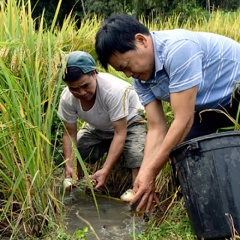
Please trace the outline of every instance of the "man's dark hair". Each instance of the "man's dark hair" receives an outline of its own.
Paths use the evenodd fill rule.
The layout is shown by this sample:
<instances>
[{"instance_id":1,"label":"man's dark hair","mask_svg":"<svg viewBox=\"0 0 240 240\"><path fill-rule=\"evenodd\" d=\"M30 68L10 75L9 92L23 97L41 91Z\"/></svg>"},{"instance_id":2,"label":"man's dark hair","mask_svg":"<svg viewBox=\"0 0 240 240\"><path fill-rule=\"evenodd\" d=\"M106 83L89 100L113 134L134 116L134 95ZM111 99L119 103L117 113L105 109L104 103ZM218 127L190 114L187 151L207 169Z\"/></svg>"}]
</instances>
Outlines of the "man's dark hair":
<instances>
[{"instance_id":1,"label":"man's dark hair","mask_svg":"<svg viewBox=\"0 0 240 240\"><path fill-rule=\"evenodd\" d=\"M64 82L74 82L76 81L84 75L88 74L91 75L93 74L93 70L92 72L84 73L83 72L79 67L67 67L64 73L63 77L62 77Z\"/></svg>"},{"instance_id":2,"label":"man's dark hair","mask_svg":"<svg viewBox=\"0 0 240 240\"><path fill-rule=\"evenodd\" d=\"M97 32L95 46L99 61L103 67L107 70L109 59L115 52L123 53L128 52L126 51L137 49L134 42L136 33L140 33L146 35L150 35L148 28L142 24L135 18L129 15L125 14L114 14L109 17L103 24L99 31Z\"/></svg>"}]
</instances>

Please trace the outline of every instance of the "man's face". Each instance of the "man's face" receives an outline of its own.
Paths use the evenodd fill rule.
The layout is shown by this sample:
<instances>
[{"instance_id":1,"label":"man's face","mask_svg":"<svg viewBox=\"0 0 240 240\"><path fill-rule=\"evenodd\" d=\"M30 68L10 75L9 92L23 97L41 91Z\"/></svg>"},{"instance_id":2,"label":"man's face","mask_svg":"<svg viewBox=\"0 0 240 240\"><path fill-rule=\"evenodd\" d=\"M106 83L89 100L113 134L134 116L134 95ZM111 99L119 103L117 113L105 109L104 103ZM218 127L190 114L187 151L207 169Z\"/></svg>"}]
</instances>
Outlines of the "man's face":
<instances>
[{"instance_id":1,"label":"man's face","mask_svg":"<svg viewBox=\"0 0 240 240\"><path fill-rule=\"evenodd\" d=\"M116 70L118 71L122 71L127 77L131 77L142 80L146 81L153 77L155 67L155 63L152 45L143 39L139 39L141 40L136 40L135 43L137 48L135 50L131 50L124 53L121 53L117 52L112 55L109 60L109 64ZM151 39L147 40L151 42Z\"/></svg>"},{"instance_id":2,"label":"man's face","mask_svg":"<svg viewBox=\"0 0 240 240\"><path fill-rule=\"evenodd\" d=\"M95 97L96 93L96 73L92 73L94 74L86 74L81 77L81 78L74 82L68 82L66 83L69 89L69 90L74 96L82 101L86 101L84 102L90 101Z\"/></svg>"}]
</instances>

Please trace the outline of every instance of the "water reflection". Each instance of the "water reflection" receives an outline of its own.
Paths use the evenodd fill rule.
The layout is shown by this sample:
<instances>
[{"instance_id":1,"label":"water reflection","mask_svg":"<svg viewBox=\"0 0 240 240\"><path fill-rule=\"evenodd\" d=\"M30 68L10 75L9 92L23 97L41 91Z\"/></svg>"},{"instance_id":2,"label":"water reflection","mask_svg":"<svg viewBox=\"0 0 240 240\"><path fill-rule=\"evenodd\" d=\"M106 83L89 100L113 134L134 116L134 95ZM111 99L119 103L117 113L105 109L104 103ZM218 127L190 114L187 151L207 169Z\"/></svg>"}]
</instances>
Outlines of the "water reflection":
<instances>
[{"instance_id":1,"label":"water reflection","mask_svg":"<svg viewBox=\"0 0 240 240\"><path fill-rule=\"evenodd\" d=\"M133 239L133 235L141 232L145 228L145 224L144 220L137 217L132 214L129 210L129 206L123 201L96 194L97 201L99 210L99 216L91 193L86 193L76 188L69 194L65 196L66 213L66 218L67 228L69 233L74 234L76 230L81 229L85 226L87 226L86 221L89 222L92 227L95 231L99 239L103 240L107 239L112 240L124 240ZM94 234L90 234L87 236L87 240L94 240L98 238ZM78 213L79 218L75 213Z\"/></svg>"}]
</instances>

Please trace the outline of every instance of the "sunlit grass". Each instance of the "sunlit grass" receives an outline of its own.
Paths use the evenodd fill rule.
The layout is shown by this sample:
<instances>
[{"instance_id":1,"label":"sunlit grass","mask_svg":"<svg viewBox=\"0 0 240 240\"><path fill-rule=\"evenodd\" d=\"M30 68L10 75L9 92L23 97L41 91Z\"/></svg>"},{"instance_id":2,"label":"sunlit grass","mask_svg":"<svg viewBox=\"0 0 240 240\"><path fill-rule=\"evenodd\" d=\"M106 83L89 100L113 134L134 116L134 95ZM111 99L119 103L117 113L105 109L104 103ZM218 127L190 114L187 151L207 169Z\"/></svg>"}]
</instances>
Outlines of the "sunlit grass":
<instances>
[{"instance_id":1,"label":"sunlit grass","mask_svg":"<svg viewBox=\"0 0 240 240\"><path fill-rule=\"evenodd\" d=\"M55 164L54 153L58 152L57 143L53 137L57 138L59 129L63 127L62 123L58 121L56 113L58 106L60 93L63 87L60 70L58 66L64 53L78 49L93 52L94 25L95 19L81 22L83 27L77 30L76 23L70 16L66 18L61 28L56 25L57 17L61 2L60 0L52 25L47 30L44 25L44 15L35 20L31 19L31 6L29 1L25 4L23 0L19 2L8 0L5 5L2 0L1 5L0 19L5 23L0 25L0 58L0 126L1 130L0 137L0 179L1 185L0 194L1 198L0 207L1 212L0 219L0 225L5 226L0 232L4 235L11 235L12 239L24 236L39 236L50 223L60 224L61 220L58 214L62 212L62 203L56 198L57 184L55 170L59 167ZM84 47L83 40L86 44L86 37L90 39L92 35L92 39ZM78 158L82 165L80 155ZM38 24L38 30L35 29Z\"/></svg>"},{"instance_id":2,"label":"sunlit grass","mask_svg":"<svg viewBox=\"0 0 240 240\"><path fill-rule=\"evenodd\" d=\"M152 22L146 22L144 18L140 21L147 25L150 30L159 30L170 29L181 28L196 31L202 31L211 32L223 35L234 39L239 42L240 40L240 28L239 30L240 13L239 11L235 12L225 12L218 10L219 11L212 12L210 16L206 15L199 18L193 16L188 18L184 23L180 23L179 19L180 15L173 15L165 19L161 17L157 20Z\"/></svg>"},{"instance_id":3,"label":"sunlit grass","mask_svg":"<svg viewBox=\"0 0 240 240\"><path fill-rule=\"evenodd\" d=\"M6 6L2 0L0 18L6 23L1 25L0 30L1 36L0 67L1 71L0 92L0 125L1 129L0 138L0 176L1 188L0 192L1 196L1 212L0 223L7 223L6 234L11 233L11 237L26 235L39 235L44 227L51 221L57 221L57 213L61 211L62 205L56 198L54 193L56 184L53 178L53 172L56 167L52 155L54 146L51 141L53 119L56 114L56 109L58 104L59 92L61 88L61 79L56 67L56 63L60 58L60 51L56 51L52 48L55 38L54 34L49 31L45 32L43 29L43 18L40 20L39 29L35 32L35 23L25 9L24 0L21 5L17 6L15 1L8 1ZM31 13L30 1L27 10Z\"/></svg>"}]
</instances>

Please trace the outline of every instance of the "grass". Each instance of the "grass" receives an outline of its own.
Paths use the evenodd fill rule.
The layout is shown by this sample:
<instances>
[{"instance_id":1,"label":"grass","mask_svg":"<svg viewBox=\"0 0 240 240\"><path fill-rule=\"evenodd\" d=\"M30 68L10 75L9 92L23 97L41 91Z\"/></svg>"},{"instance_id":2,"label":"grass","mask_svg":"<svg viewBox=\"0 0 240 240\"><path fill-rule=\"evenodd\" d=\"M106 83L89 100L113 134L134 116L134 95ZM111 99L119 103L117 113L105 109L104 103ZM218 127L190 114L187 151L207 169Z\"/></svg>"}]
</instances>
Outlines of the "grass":
<instances>
[{"instance_id":1,"label":"grass","mask_svg":"<svg viewBox=\"0 0 240 240\"><path fill-rule=\"evenodd\" d=\"M62 221L63 202L56 198L57 179L61 180L61 175L63 167L63 158L61 152L61 135L63 127L62 123L58 120L56 112L58 105L60 93L64 86L61 80L61 72L58 67L63 54L76 50L87 51L96 58L94 47L95 35L101 23L101 18L82 19L81 28L77 29L77 23L71 15L67 16L62 26L57 26L57 17L61 4L60 0L52 25L47 29L45 25L44 14L36 20L31 18L31 6L30 1L19 1L8 0L0 2L0 19L4 24L0 24L0 161L0 231L1 237L7 236L11 239L36 239L41 238L52 239L53 235L57 239L84 239L87 229L79 229L75 236L66 235ZM152 219L147 231L138 236L137 239L196 239L191 229L184 205L183 200L178 198L172 181L170 168L168 164L157 178L157 189L161 192L162 209L157 219ZM236 13L224 13L219 11L212 14L210 19L201 19L193 25L190 20L179 26L178 15L174 16L164 21L146 23L150 29L169 29L181 27L198 31L209 31L223 34L238 41L240 40L239 27L240 14ZM109 186L119 185L117 191L123 191L127 180L116 171L111 174ZM173 117L169 104L164 105L169 125ZM110 69L111 73L127 81L132 82L122 74ZM83 165L80 155L78 156L79 161ZM86 168L86 176L90 170ZM109 189L110 193L115 189Z\"/></svg>"},{"instance_id":2,"label":"grass","mask_svg":"<svg viewBox=\"0 0 240 240\"><path fill-rule=\"evenodd\" d=\"M185 206L183 200L184 199L175 199L172 203L171 208L172 209L166 219L160 224L159 223L159 218L162 218L157 215L155 219L151 220L150 224L145 233L138 236L138 239L151 240L156 240L160 239L167 240L177 240L175 239L184 240L191 240L198 239L193 235L191 226L185 210Z\"/></svg>"}]
</instances>

